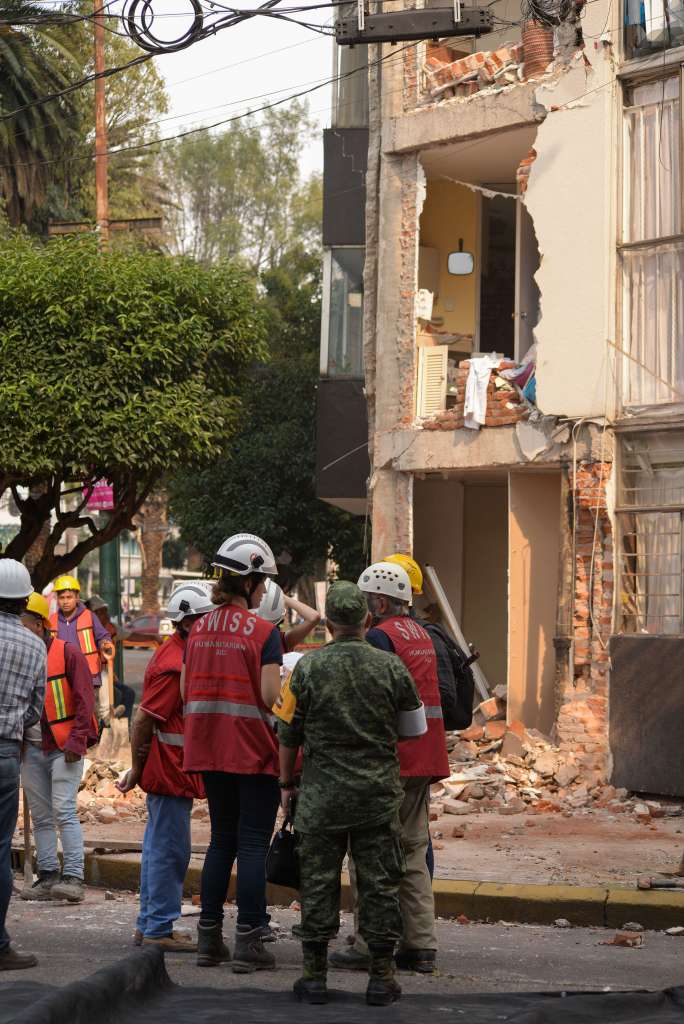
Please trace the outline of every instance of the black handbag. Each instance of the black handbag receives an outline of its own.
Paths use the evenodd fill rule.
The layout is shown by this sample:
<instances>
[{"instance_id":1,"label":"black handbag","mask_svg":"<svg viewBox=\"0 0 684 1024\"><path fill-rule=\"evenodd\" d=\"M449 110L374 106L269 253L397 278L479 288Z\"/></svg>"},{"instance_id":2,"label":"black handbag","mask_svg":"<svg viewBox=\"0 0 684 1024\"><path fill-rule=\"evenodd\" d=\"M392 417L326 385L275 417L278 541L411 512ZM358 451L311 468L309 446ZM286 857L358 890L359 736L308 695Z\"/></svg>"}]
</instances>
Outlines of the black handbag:
<instances>
[{"instance_id":1,"label":"black handbag","mask_svg":"<svg viewBox=\"0 0 684 1024\"><path fill-rule=\"evenodd\" d=\"M280 829L273 838L266 859L266 879L270 883L299 891L300 883L300 876L299 859L296 847L297 843L295 835L292 829L292 819L288 816Z\"/></svg>"}]
</instances>

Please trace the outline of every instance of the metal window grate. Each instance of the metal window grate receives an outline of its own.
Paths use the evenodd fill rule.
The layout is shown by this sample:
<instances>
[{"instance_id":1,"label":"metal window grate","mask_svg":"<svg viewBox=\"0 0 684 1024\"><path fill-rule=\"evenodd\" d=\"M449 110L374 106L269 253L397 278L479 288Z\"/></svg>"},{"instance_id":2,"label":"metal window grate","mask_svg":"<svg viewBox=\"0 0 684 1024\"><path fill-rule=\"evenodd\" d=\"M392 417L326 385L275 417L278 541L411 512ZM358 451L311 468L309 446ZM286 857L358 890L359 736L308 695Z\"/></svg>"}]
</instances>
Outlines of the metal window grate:
<instances>
[{"instance_id":1,"label":"metal window grate","mask_svg":"<svg viewBox=\"0 0 684 1024\"><path fill-rule=\"evenodd\" d=\"M662 431L625 438L621 450L621 470L618 500L618 515L620 531L620 594L622 630L630 633L684 634L684 431Z\"/></svg>"}]
</instances>

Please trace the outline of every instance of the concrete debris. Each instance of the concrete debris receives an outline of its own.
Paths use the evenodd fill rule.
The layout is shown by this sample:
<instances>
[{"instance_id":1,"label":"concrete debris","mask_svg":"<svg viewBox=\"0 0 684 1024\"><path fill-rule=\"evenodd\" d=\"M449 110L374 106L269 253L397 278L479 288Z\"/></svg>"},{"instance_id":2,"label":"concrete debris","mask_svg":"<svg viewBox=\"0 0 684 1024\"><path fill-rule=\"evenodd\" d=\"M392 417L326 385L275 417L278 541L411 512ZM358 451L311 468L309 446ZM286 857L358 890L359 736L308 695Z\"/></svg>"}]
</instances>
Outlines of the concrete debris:
<instances>
[{"instance_id":1,"label":"concrete debris","mask_svg":"<svg viewBox=\"0 0 684 1024\"><path fill-rule=\"evenodd\" d=\"M684 935L684 927L680 926L675 926L665 930L666 934L670 936L680 936Z\"/></svg>"},{"instance_id":2,"label":"concrete debris","mask_svg":"<svg viewBox=\"0 0 684 1024\"><path fill-rule=\"evenodd\" d=\"M611 940L599 942L599 945L618 946L632 948L636 948L643 945L644 938L642 934L634 932L623 931L625 932L618 932Z\"/></svg>"},{"instance_id":3,"label":"concrete debris","mask_svg":"<svg viewBox=\"0 0 684 1024\"><path fill-rule=\"evenodd\" d=\"M432 46L428 48L428 54L424 67L427 90L432 99L437 100L457 96L465 97L484 90L497 90L502 87L509 86L524 80L523 69L523 43L509 43L494 51L480 51L454 59L456 54L446 46Z\"/></svg>"},{"instance_id":4,"label":"concrete debris","mask_svg":"<svg viewBox=\"0 0 684 1024\"><path fill-rule=\"evenodd\" d=\"M679 813L679 809L656 801L631 798L627 791L609 785L582 769L581 759L555 746L549 737L535 729L526 729L519 720L506 722L507 710L503 688L497 688L496 694L475 708L472 725L463 731L446 734L451 771L450 777L431 787L431 820L438 821L442 814L459 815L490 813L513 815L526 812L562 814L568 816L606 810L612 814L631 812L641 821L651 822L653 816L668 816ZM646 878L646 885L639 883L641 887L651 887L651 878Z\"/></svg>"},{"instance_id":5,"label":"concrete debris","mask_svg":"<svg viewBox=\"0 0 684 1024\"><path fill-rule=\"evenodd\" d=\"M637 922L626 922L622 927L622 931L627 932L644 932L644 926Z\"/></svg>"},{"instance_id":6,"label":"concrete debris","mask_svg":"<svg viewBox=\"0 0 684 1024\"><path fill-rule=\"evenodd\" d=\"M570 921L564 918L559 918L554 921L554 927L561 929L566 929L572 927Z\"/></svg>"},{"instance_id":7,"label":"concrete debris","mask_svg":"<svg viewBox=\"0 0 684 1024\"><path fill-rule=\"evenodd\" d=\"M143 821L147 818L145 793L137 787L125 795L116 788L116 783L128 766L122 762L86 759L84 763L84 773L77 796L77 808L80 821L83 825L93 824L97 825ZM193 820L198 821L208 820L208 809L205 801L195 801L192 813Z\"/></svg>"}]
</instances>

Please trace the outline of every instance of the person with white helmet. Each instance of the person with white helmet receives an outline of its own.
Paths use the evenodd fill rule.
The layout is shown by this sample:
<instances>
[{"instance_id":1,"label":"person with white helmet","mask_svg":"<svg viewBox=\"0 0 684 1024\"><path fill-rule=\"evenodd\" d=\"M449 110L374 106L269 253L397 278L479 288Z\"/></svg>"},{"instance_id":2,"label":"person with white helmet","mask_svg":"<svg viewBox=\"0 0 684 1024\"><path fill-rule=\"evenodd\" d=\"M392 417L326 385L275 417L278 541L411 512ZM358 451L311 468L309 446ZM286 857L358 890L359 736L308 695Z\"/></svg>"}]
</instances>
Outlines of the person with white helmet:
<instances>
[{"instance_id":1,"label":"person with white helmet","mask_svg":"<svg viewBox=\"0 0 684 1024\"><path fill-rule=\"evenodd\" d=\"M201 776L186 774L183 770L184 723L181 690L181 675L188 636L195 622L214 607L211 600L212 584L205 580L194 580L178 586L169 599L167 614L175 626L174 635L156 650L145 671L141 702L134 718L132 730L132 767L117 785L124 794L138 785L147 793L148 820L145 831L141 864L140 908L134 941L138 945L156 945L167 951L194 952L197 945L187 936L173 929L174 922L180 917L183 886L191 854L191 813L194 798L204 798Z\"/></svg>"},{"instance_id":2,"label":"person with white helmet","mask_svg":"<svg viewBox=\"0 0 684 1024\"><path fill-rule=\"evenodd\" d=\"M399 757L404 796L400 812L401 834L406 860L406 871L399 888L403 935L395 960L398 968L433 974L435 969L437 944L432 886L426 858L429 840L429 789L431 783L449 776L450 772L440 698L435 648L425 629L409 614L412 601L411 581L405 568L395 562L384 561L371 564L362 574L357 584L366 596L373 623L365 638L375 647L397 655L404 663L412 677L425 708L429 731L415 741L399 744ZM368 948L358 933L354 945L331 955L330 963L339 968L365 970L369 961Z\"/></svg>"},{"instance_id":3,"label":"person with white helmet","mask_svg":"<svg viewBox=\"0 0 684 1024\"><path fill-rule=\"evenodd\" d=\"M264 595L255 611L259 616L276 625L279 629L284 654L294 651L297 645L301 644L319 623L321 618L317 610L286 594L274 580L269 578L266 582ZM292 610L302 620L288 629L282 629L287 610Z\"/></svg>"},{"instance_id":4,"label":"person with white helmet","mask_svg":"<svg viewBox=\"0 0 684 1024\"><path fill-rule=\"evenodd\" d=\"M212 562L217 576L213 594L215 610L201 619L193 629L186 648L184 690L185 732L184 769L202 774L210 810L211 838L202 873L200 920L198 926L198 966L214 966L231 958L222 936L223 912L233 865L237 859L237 921L232 969L236 974L275 968L275 958L263 946L266 911L265 862L279 804L278 747L271 709L280 691L281 640L276 626L252 612L263 597L266 579L277 574L276 562L269 546L259 537L247 533L231 536L221 545Z\"/></svg>"},{"instance_id":5,"label":"person with white helmet","mask_svg":"<svg viewBox=\"0 0 684 1024\"><path fill-rule=\"evenodd\" d=\"M20 619L33 588L28 570L21 563L9 558L0 558L0 971L34 967L38 961L34 954L22 953L12 948L5 925L13 884L11 845L18 815L21 750L25 731L40 720L45 694L47 671L47 653L44 643L25 628Z\"/></svg>"}]
</instances>

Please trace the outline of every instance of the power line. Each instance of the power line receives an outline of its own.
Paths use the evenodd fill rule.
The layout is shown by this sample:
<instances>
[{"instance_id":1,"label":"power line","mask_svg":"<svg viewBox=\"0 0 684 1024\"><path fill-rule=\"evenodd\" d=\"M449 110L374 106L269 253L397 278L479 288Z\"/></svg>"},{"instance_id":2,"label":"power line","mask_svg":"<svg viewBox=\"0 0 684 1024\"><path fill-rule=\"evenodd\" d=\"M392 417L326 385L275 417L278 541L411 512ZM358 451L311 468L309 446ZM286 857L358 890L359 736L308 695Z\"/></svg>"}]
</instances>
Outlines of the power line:
<instances>
[{"instance_id":1,"label":"power line","mask_svg":"<svg viewBox=\"0 0 684 1024\"><path fill-rule=\"evenodd\" d=\"M170 136L149 140L144 142L107 150L107 155L115 156L125 152L134 152L157 146L202 132L210 130L277 107L292 100L301 98L337 81L342 81L370 67L382 64L396 58L403 52L417 43L410 43L378 59L344 73L325 80L268 104L218 121L211 124L188 129ZM0 169L43 166L66 162L72 163L84 157L74 157L64 161L62 157L39 161L29 161L0 165ZM90 157L97 156L93 152Z\"/></svg>"}]
</instances>

